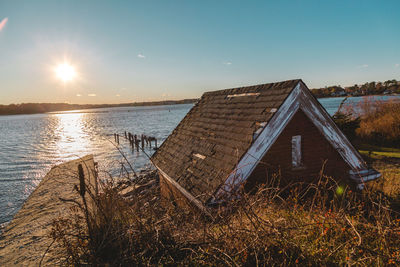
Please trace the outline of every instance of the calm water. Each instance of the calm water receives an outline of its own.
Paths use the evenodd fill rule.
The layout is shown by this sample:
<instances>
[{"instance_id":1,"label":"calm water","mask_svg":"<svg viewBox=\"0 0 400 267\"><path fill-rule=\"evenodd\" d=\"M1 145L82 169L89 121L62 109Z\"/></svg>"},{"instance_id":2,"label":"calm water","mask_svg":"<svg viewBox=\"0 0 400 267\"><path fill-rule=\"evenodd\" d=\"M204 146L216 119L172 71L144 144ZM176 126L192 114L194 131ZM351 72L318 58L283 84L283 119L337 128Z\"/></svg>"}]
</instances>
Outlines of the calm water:
<instances>
[{"instance_id":1,"label":"calm water","mask_svg":"<svg viewBox=\"0 0 400 267\"><path fill-rule=\"evenodd\" d=\"M159 144L166 138L190 109L192 104L179 105L144 107L131 107L87 110L49 114L0 116L0 224L9 221L36 186L53 165L68 161L89 154L93 154L100 165L100 169L112 170L116 174L120 171L119 161L121 158L118 152L110 141L114 139L112 133L128 131L133 133L154 136L159 140ZM121 139L121 146L135 168L140 169L149 164L148 160L142 152L134 153L126 146L126 142ZM336 111L343 98L328 98L319 100L331 115ZM350 98L348 103L357 103L362 98ZM147 149L146 153L151 154L155 151ZM386 100L391 97L378 97Z\"/></svg>"}]
</instances>

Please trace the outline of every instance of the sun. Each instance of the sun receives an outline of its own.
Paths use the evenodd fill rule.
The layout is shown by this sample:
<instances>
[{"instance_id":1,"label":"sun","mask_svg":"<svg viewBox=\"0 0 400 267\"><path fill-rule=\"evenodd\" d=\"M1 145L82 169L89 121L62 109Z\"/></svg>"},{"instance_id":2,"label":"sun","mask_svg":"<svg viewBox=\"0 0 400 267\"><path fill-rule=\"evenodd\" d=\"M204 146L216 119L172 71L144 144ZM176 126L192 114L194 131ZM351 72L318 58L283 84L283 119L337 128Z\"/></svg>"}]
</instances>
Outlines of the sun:
<instances>
[{"instance_id":1,"label":"sun","mask_svg":"<svg viewBox=\"0 0 400 267\"><path fill-rule=\"evenodd\" d=\"M55 69L56 77L65 83L73 80L76 76L76 71L74 67L71 64L67 63L62 63L58 65L57 65Z\"/></svg>"}]
</instances>

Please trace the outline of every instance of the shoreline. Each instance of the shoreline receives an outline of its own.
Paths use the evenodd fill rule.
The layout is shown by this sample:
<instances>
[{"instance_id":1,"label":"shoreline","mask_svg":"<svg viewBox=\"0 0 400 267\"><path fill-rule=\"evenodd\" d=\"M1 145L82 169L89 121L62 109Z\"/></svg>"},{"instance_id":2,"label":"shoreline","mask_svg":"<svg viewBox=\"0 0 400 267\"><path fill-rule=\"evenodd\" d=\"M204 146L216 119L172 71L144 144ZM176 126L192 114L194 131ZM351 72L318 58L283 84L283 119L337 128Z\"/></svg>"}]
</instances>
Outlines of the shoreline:
<instances>
[{"instance_id":1,"label":"shoreline","mask_svg":"<svg viewBox=\"0 0 400 267\"><path fill-rule=\"evenodd\" d=\"M199 100L197 99L170 100L161 101L139 102L132 103L110 104L77 104L55 103L24 103L18 104L0 105L0 116L23 115L44 114L49 113L66 112L70 112L82 110L92 110L104 108L131 107L139 107L171 105L188 104L194 103ZM34 111L30 112L19 111L22 109L34 109ZM13 110L7 111L8 108L13 108ZM65 108L60 108L61 105Z\"/></svg>"},{"instance_id":2,"label":"shoreline","mask_svg":"<svg viewBox=\"0 0 400 267\"><path fill-rule=\"evenodd\" d=\"M0 116L26 115L45 114L55 114L67 112L74 113L80 113L77 111L84 110L96 110L104 108L132 107L142 107L161 106L165 105L166 106L173 105L190 104L194 103L199 100L198 99L168 100L164 101L144 102L131 103L115 104L98 104L100 105L92 104L68 104L66 105L77 106L77 108L67 109L63 109L40 112L11 113L1 113L1 106L6 106L15 105L13 106L28 105L26 104L20 104L0 105ZM342 96L327 96L315 97L318 99L341 98L345 98L366 97L372 97L387 96L389 97L396 96L400 97L400 94L373 94L369 95L348 96L350 95ZM53 105L58 103L29 103L29 105Z\"/></svg>"},{"instance_id":3,"label":"shoreline","mask_svg":"<svg viewBox=\"0 0 400 267\"><path fill-rule=\"evenodd\" d=\"M385 96L399 96L400 98L400 94L372 94L368 95L357 95L355 96L351 95L335 96L322 96L316 98L318 99L335 98L339 98L352 97L368 97Z\"/></svg>"}]
</instances>

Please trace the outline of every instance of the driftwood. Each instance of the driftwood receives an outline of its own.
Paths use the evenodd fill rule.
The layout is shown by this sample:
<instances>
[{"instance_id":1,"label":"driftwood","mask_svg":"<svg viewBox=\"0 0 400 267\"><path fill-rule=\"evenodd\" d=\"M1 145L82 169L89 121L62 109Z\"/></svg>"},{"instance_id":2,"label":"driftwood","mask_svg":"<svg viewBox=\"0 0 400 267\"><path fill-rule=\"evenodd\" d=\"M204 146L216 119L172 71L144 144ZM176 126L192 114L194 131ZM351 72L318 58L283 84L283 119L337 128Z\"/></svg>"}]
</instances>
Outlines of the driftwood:
<instances>
[{"instance_id":1,"label":"driftwood","mask_svg":"<svg viewBox=\"0 0 400 267\"><path fill-rule=\"evenodd\" d=\"M138 175L138 178L133 180L125 179L120 180L115 187L119 194L125 198L130 198L133 196L138 195L149 192L158 188L159 184L159 178L157 172L154 170L146 170Z\"/></svg>"}]
</instances>

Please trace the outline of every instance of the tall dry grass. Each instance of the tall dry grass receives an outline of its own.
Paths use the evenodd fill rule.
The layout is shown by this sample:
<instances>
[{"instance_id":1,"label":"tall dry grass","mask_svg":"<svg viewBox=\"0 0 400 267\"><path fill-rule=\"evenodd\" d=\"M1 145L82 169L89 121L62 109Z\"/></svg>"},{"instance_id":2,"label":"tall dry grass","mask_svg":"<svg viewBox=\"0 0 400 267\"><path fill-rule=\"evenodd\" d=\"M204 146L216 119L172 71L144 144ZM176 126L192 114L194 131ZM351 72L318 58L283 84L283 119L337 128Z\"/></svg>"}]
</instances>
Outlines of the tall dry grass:
<instances>
[{"instance_id":1,"label":"tall dry grass","mask_svg":"<svg viewBox=\"0 0 400 267\"><path fill-rule=\"evenodd\" d=\"M335 114L334 118L339 127L352 139L357 139L363 142L396 147L400 147L400 102L389 101L389 102L375 100L370 97L364 97L362 101L356 106L346 105Z\"/></svg>"},{"instance_id":2,"label":"tall dry grass","mask_svg":"<svg viewBox=\"0 0 400 267\"><path fill-rule=\"evenodd\" d=\"M382 145L391 145L395 146L400 147L400 103L385 103L377 106L375 110L366 114L362 119L360 123L360 128L356 130L357 135L366 140Z\"/></svg>"},{"instance_id":3,"label":"tall dry grass","mask_svg":"<svg viewBox=\"0 0 400 267\"><path fill-rule=\"evenodd\" d=\"M314 184L294 184L284 189L280 188L278 183L271 183L260 186L257 191L250 194L244 194L241 198L214 209L212 219L207 219L196 211L160 205L158 182L145 190L133 190L129 198L122 197L116 184L111 180L102 184L102 193L97 196L92 195L95 209L89 210L77 203L69 218L61 218L54 222L52 233L54 240L63 246L67 255L66 263L77 265L97 265L120 266L147 265L198 265L215 266L306 265L388 265L400 264L400 225L399 213L391 208L389 199L379 193L374 193L367 190L363 193L356 193L321 174L319 181ZM136 188L142 188L140 182ZM89 214L88 219L82 214Z\"/></svg>"}]
</instances>

